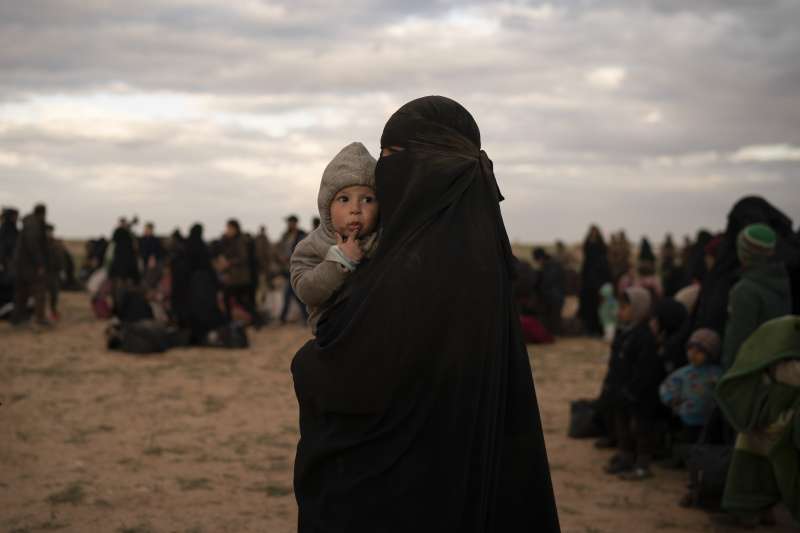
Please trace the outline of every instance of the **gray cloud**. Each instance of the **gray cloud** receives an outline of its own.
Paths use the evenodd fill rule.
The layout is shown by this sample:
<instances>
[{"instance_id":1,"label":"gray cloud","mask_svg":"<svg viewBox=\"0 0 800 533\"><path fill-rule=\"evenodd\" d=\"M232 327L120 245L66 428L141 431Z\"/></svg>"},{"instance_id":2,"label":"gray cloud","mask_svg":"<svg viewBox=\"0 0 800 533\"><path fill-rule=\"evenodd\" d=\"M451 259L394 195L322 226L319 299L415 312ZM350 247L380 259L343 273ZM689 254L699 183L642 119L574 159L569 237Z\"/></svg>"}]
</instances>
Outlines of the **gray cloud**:
<instances>
[{"instance_id":1,"label":"gray cloud","mask_svg":"<svg viewBox=\"0 0 800 533\"><path fill-rule=\"evenodd\" d=\"M350 140L362 140L374 153L385 118L405 101L427 93L446 94L464 103L475 115L507 196L504 208L510 233L521 241L580 237L589 221L657 236L664 231L689 232L699 226L722 227L727 209L741 195L760 192L796 218L800 211L800 162L787 156L800 145L800 108L797 101L800 4L791 0L662 2L638 0L593 1L573 0L549 4L518 2L386 2L363 0L338 4L317 0L279 4L253 0L224 4L210 0L145 1L130 5L93 1L33 1L0 3L0 202L27 206L40 199L48 200L55 220L66 234L83 235L105 231L119 213L136 211L168 228L202 219L216 231L227 216L238 215L251 227L266 221L276 234L286 211L312 215L317 182L327 160Z\"/></svg>"}]
</instances>

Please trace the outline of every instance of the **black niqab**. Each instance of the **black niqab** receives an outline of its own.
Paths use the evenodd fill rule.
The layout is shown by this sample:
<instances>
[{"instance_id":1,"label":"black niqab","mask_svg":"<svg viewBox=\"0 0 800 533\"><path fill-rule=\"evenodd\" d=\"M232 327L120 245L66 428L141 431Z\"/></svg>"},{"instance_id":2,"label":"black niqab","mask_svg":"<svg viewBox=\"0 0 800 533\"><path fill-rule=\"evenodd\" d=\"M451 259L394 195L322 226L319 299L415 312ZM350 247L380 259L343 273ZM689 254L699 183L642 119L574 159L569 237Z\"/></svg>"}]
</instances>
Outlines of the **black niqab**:
<instances>
[{"instance_id":1,"label":"black niqab","mask_svg":"<svg viewBox=\"0 0 800 533\"><path fill-rule=\"evenodd\" d=\"M581 286L579 294L579 308L577 314L580 318L587 333L593 335L602 335L604 331L598 313L601 302L599 291L603 285L612 281L611 269L609 264L607 247L598 229L593 227L586 239L583 248L583 261L581 269Z\"/></svg>"},{"instance_id":2,"label":"black niqab","mask_svg":"<svg viewBox=\"0 0 800 533\"><path fill-rule=\"evenodd\" d=\"M513 259L499 208L499 192L488 156L480 150L478 127L464 107L444 97L428 97L405 104L387 123L381 143L405 150L380 160L376 172L376 192L381 207L382 237L374 258L351 278L343 304L332 310L328 323L329 338L309 342L296 356L291 366L300 408L301 437L294 471L301 532L447 532L558 531L558 523L530 366L512 301L511 272Z\"/></svg>"},{"instance_id":3,"label":"black niqab","mask_svg":"<svg viewBox=\"0 0 800 533\"><path fill-rule=\"evenodd\" d=\"M185 241L173 261L172 296L173 313L180 327L191 330L190 342L197 344L204 342L207 333L225 323L225 318L217 302L217 295L220 288L219 281L212 265L210 252L203 238L203 227L197 223L191 228L189 237Z\"/></svg>"},{"instance_id":4,"label":"black niqab","mask_svg":"<svg viewBox=\"0 0 800 533\"><path fill-rule=\"evenodd\" d=\"M114 243L114 248L112 260L109 271L109 278L127 279L137 283L141 280L138 265L138 261L134 245L133 235L129 229L124 227L119 227L113 233L112 240Z\"/></svg>"},{"instance_id":5,"label":"black niqab","mask_svg":"<svg viewBox=\"0 0 800 533\"><path fill-rule=\"evenodd\" d=\"M654 263L656 259L652 246L647 238L643 237L640 244L639 252L639 256L638 258L640 262L645 261Z\"/></svg>"}]
</instances>

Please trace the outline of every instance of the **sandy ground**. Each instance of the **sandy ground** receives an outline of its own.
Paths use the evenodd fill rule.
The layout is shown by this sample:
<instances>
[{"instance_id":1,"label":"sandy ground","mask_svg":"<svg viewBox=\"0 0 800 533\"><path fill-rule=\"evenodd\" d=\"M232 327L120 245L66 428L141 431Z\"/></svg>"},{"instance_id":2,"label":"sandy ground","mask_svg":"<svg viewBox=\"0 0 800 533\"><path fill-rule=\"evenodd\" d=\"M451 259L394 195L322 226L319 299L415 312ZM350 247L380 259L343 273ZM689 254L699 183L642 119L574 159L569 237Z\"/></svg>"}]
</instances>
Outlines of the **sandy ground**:
<instances>
[{"instance_id":1,"label":"sandy ground","mask_svg":"<svg viewBox=\"0 0 800 533\"><path fill-rule=\"evenodd\" d=\"M4 322L0 329L0 532L25 532L57 530L83 532L290 532L295 530L296 507L292 492L292 463L298 435L296 406L289 369L292 353L308 338L308 331L296 326L267 328L252 335L249 350L176 349L164 355L142 358L104 351L102 324L91 317L84 294L65 294L62 321L54 330L12 329ZM563 530L567 532L666 531L687 532L714 531L704 513L681 509L675 504L684 489L685 473L657 470L655 479L640 483L625 483L600 472L609 454L595 450L590 442L566 439L569 400L594 395L602 377L606 347L598 341L567 340L550 347L530 347ZM770 531L790 531L788 525Z\"/></svg>"}]
</instances>

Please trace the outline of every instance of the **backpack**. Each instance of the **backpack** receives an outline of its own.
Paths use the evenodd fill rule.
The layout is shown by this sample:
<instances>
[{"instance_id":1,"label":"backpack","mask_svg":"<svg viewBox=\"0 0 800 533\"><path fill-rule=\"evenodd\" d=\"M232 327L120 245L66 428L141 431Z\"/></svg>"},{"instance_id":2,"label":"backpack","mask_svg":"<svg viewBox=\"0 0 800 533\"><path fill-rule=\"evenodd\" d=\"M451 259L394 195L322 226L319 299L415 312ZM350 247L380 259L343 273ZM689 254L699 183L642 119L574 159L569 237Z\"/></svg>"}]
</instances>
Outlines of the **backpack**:
<instances>
[{"instance_id":1,"label":"backpack","mask_svg":"<svg viewBox=\"0 0 800 533\"><path fill-rule=\"evenodd\" d=\"M571 438L577 439L594 438L605 436L607 433L602 417L597 408L597 402L594 400L581 399L570 402L570 417L567 435Z\"/></svg>"},{"instance_id":2,"label":"backpack","mask_svg":"<svg viewBox=\"0 0 800 533\"><path fill-rule=\"evenodd\" d=\"M154 315L149 303L145 295L141 290L131 289L124 289L119 292L118 297L114 311L117 317L123 322L132 322L147 321L153 319Z\"/></svg>"},{"instance_id":3,"label":"backpack","mask_svg":"<svg viewBox=\"0 0 800 533\"><path fill-rule=\"evenodd\" d=\"M711 510L719 510L734 449L733 445L726 442L725 435L726 422L718 406L712 413L704 428L698 443L691 448L686 462L688 467L690 480L688 498L690 506ZM721 433L715 439L711 438L713 432ZM716 439L719 443L711 443Z\"/></svg>"},{"instance_id":4,"label":"backpack","mask_svg":"<svg viewBox=\"0 0 800 533\"><path fill-rule=\"evenodd\" d=\"M173 347L188 344L186 335L155 320L141 320L141 321L111 325L106 332L108 349L121 351L136 354L144 354L161 353Z\"/></svg>"}]
</instances>

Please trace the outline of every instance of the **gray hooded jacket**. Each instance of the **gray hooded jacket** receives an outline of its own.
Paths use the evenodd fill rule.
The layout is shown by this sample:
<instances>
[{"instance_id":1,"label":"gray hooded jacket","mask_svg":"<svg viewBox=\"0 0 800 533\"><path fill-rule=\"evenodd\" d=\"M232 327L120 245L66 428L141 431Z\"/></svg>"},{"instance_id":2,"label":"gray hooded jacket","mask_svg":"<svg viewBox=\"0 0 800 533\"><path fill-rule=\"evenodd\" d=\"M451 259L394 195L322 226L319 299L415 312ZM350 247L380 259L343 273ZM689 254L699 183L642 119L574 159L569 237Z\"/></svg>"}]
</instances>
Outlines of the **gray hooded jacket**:
<instances>
[{"instance_id":1,"label":"gray hooded jacket","mask_svg":"<svg viewBox=\"0 0 800 533\"><path fill-rule=\"evenodd\" d=\"M361 143L354 142L342 149L327 166L322 177L318 198L318 207L321 221L320 226L297 245L290 262L290 279L292 287L300 300L307 306L309 313L309 322L315 334L318 322L324 312L336 303L336 294L351 272L341 258L341 253L337 253L335 231L332 224L330 206L336 194L343 189L352 186L362 186L375 187L375 171L376 161ZM368 257L375 248L377 243L377 232L366 238L364 249Z\"/></svg>"}]
</instances>

